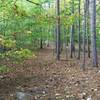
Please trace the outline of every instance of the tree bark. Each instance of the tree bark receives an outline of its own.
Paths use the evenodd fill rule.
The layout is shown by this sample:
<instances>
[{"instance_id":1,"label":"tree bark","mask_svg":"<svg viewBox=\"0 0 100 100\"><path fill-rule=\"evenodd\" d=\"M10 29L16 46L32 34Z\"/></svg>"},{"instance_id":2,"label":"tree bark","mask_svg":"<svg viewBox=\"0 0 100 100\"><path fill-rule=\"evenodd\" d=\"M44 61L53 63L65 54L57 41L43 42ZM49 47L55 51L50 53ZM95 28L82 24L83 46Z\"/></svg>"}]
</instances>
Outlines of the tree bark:
<instances>
[{"instance_id":1,"label":"tree bark","mask_svg":"<svg viewBox=\"0 0 100 100\"><path fill-rule=\"evenodd\" d=\"M80 59L80 55L81 47L81 42L80 38L81 40L80 33L80 4L81 0L79 0L79 4L78 9L79 15L78 28L78 59Z\"/></svg>"},{"instance_id":2,"label":"tree bark","mask_svg":"<svg viewBox=\"0 0 100 100\"><path fill-rule=\"evenodd\" d=\"M67 39L68 28L68 26L66 30L66 27L64 27L64 37L65 35L64 40L65 46L64 47L66 56L66 60L68 59L68 55L67 42L68 42ZM64 0L64 9L66 9L67 5L66 0ZM65 16L67 15L65 14L64 14Z\"/></svg>"},{"instance_id":3,"label":"tree bark","mask_svg":"<svg viewBox=\"0 0 100 100\"><path fill-rule=\"evenodd\" d=\"M87 31L86 29L87 33L86 31L87 35L87 50L88 56L90 59L90 28L89 19L90 21L89 16L90 18L89 9L89 0L86 1L87 13Z\"/></svg>"},{"instance_id":4,"label":"tree bark","mask_svg":"<svg viewBox=\"0 0 100 100\"><path fill-rule=\"evenodd\" d=\"M97 67L98 66L97 55L96 41L96 0L90 0L90 23L91 37L91 41L92 55L92 63L93 67Z\"/></svg>"},{"instance_id":5,"label":"tree bark","mask_svg":"<svg viewBox=\"0 0 100 100\"><path fill-rule=\"evenodd\" d=\"M60 60L60 47L61 43L60 38L60 0L57 0L57 12L56 10L57 14L57 60Z\"/></svg>"},{"instance_id":6,"label":"tree bark","mask_svg":"<svg viewBox=\"0 0 100 100\"><path fill-rule=\"evenodd\" d=\"M73 25L72 24L71 28L70 41L70 58L73 58L73 53L75 53L74 38L74 22ZM72 15L74 15L74 0L72 0Z\"/></svg>"},{"instance_id":7,"label":"tree bark","mask_svg":"<svg viewBox=\"0 0 100 100\"><path fill-rule=\"evenodd\" d=\"M42 28L40 28L41 32L40 43L40 49L43 49L43 39L42 32Z\"/></svg>"},{"instance_id":8,"label":"tree bark","mask_svg":"<svg viewBox=\"0 0 100 100\"><path fill-rule=\"evenodd\" d=\"M84 0L84 9L83 22L83 60L82 69L85 69L85 64L86 60L85 62L86 57L85 59L86 55L86 46L85 48L86 42L86 9L87 11L86 6L86 0Z\"/></svg>"}]
</instances>

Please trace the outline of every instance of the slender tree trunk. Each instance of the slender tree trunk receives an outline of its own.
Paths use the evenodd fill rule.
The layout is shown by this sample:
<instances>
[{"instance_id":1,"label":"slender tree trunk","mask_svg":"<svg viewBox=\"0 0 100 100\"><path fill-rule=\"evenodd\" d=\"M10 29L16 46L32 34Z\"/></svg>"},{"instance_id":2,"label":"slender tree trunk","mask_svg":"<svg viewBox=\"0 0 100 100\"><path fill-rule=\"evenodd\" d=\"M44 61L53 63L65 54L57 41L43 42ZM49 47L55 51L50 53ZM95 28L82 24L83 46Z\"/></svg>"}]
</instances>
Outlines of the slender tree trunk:
<instances>
[{"instance_id":1,"label":"slender tree trunk","mask_svg":"<svg viewBox=\"0 0 100 100\"><path fill-rule=\"evenodd\" d=\"M47 42L48 40L47 47L49 47L49 36L51 29L50 30L50 25L49 23L48 33ZM49 8L50 10L51 5L50 4L50 0L48 3ZM47 16L50 17L50 15Z\"/></svg>"},{"instance_id":2,"label":"slender tree trunk","mask_svg":"<svg viewBox=\"0 0 100 100\"><path fill-rule=\"evenodd\" d=\"M86 50L86 46L85 48L86 42L86 9L87 11L86 6L86 0L84 0L84 10L83 23L83 62L82 69L86 68L85 67L85 62Z\"/></svg>"},{"instance_id":3,"label":"slender tree trunk","mask_svg":"<svg viewBox=\"0 0 100 100\"><path fill-rule=\"evenodd\" d=\"M54 26L54 42L55 48L54 49L54 53L57 54L57 22ZM57 7L55 3L55 5L55 15L56 17L56 13Z\"/></svg>"},{"instance_id":4,"label":"slender tree trunk","mask_svg":"<svg viewBox=\"0 0 100 100\"><path fill-rule=\"evenodd\" d=\"M64 45L65 43L64 47L66 50L66 39L67 41L66 34L66 29L64 25L64 37L65 35L64 40ZM66 1L64 0L64 9L66 9ZM65 14L64 14L65 16L67 15Z\"/></svg>"},{"instance_id":5,"label":"slender tree trunk","mask_svg":"<svg viewBox=\"0 0 100 100\"><path fill-rule=\"evenodd\" d=\"M89 20L89 16L90 18L89 11L89 0L87 0L87 5L86 3L87 9L87 44L88 56L90 59L90 28L89 25L90 27Z\"/></svg>"},{"instance_id":6,"label":"slender tree trunk","mask_svg":"<svg viewBox=\"0 0 100 100\"><path fill-rule=\"evenodd\" d=\"M57 14L57 60L60 60L60 43L61 45L60 36L60 0L57 0L57 12L56 10Z\"/></svg>"},{"instance_id":7,"label":"slender tree trunk","mask_svg":"<svg viewBox=\"0 0 100 100\"><path fill-rule=\"evenodd\" d=\"M66 59L68 59L68 55L67 44L67 34L68 30L66 30L65 26L64 29L64 37L65 35L64 40L65 46L64 47L65 49ZM64 8L65 10L67 6L66 1L67 0L64 0ZM66 14L65 15L66 17ZM67 29L68 29L68 28L67 27Z\"/></svg>"},{"instance_id":8,"label":"slender tree trunk","mask_svg":"<svg viewBox=\"0 0 100 100\"><path fill-rule=\"evenodd\" d=\"M80 33L80 6L81 2L80 4L81 0L79 0L79 4L78 8L79 16L78 29L78 59L80 59L81 46L81 41L80 38L81 40Z\"/></svg>"},{"instance_id":9,"label":"slender tree trunk","mask_svg":"<svg viewBox=\"0 0 100 100\"><path fill-rule=\"evenodd\" d=\"M43 49L43 39L42 34L42 30L41 28L41 32L40 43L40 49Z\"/></svg>"},{"instance_id":10,"label":"slender tree trunk","mask_svg":"<svg viewBox=\"0 0 100 100\"><path fill-rule=\"evenodd\" d=\"M87 44L88 54L88 58L92 57L90 55L91 52L90 49L90 38L89 34L87 34ZM88 29L88 33L89 33L89 27Z\"/></svg>"},{"instance_id":11,"label":"slender tree trunk","mask_svg":"<svg viewBox=\"0 0 100 100\"><path fill-rule=\"evenodd\" d=\"M56 54L57 54L57 38L56 34L57 36L56 25L54 25L53 29L54 27L53 33L54 31L53 37L54 47L53 51L53 55Z\"/></svg>"},{"instance_id":12,"label":"slender tree trunk","mask_svg":"<svg viewBox=\"0 0 100 100\"><path fill-rule=\"evenodd\" d=\"M53 41L54 43L54 47L53 54L57 54L57 29L55 24L54 26L54 30L53 39L54 37Z\"/></svg>"},{"instance_id":13,"label":"slender tree trunk","mask_svg":"<svg viewBox=\"0 0 100 100\"><path fill-rule=\"evenodd\" d=\"M90 0L90 23L91 37L91 44L92 48L91 46L92 50L92 61L93 67L97 67L98 66L97 55L96 42L96 0Z\"/></svg>"},{"instance_id":14,"label":"slender tree trunk","mask_svg":"<svg viewBox=\"0 0 100 100\"><path fill-rule=\"evenodd\" d=\"M74 22L73 25L72 24L71 28L70 41L70 57L73 58L73 53L75 53L74 38ZM74 0L72 2L72 15L74 15Z\"/></svg>"},{"instance_id":15,"label":"slender tree trunk","mask_svg":"<svg viewBox=\"0 0 100 100\"><path fill-rule=\"evenodd\" d=\"M70 42L70 40L67 40L67 46L69 46ZM68 25L68 35L70 32L70 27ZM68 38L68 37L67 36L67 38Z\"/></svg>"},{"instance_id":16,"label":"slender tree trunk","mask_svg":"<svg viewBox=\"0 0 100 100\"><path fill-rule=\"evenodd\" d=\"M74 31L74 25L71 26L71 30L70 41L70 57L73 58L73 54L75 50L73 49L75 49L74 44L74 33L73 35Z\"/></svg>"},{"instance_id":17,"label":"slender tree trunk","mask_svg":"<svg viewBox=\"0 0 100 100\"><path fill-rule=\"evenodd\" d=\"M43 42L41 37L40 42L40 49L43 49Z\"/></svg>"}]
</instances>

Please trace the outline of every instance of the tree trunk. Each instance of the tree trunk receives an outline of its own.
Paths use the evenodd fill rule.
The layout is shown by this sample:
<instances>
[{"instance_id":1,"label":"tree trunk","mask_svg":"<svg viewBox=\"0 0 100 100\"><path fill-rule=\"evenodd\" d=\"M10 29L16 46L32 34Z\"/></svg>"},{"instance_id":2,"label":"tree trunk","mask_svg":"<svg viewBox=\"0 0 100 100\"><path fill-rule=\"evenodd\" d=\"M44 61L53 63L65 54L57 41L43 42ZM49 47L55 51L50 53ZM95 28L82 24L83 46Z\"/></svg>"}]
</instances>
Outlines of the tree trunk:
<instances>
[{"instance_id":1,"label":"tree trunk","mask_svg":"<svg viewBox=\"0 0 100 100\"><path fill-rule=\"evenodd\" d=\"M78 29L78 59L80 59L80 54L81 48L81 44L80 37L81 39L80 34L80 4L81 0L79 0L79 7L78 8L79 16Z\"/></svg>"},{"instance_id":2,"label":"tree trunk","mask_svg":"<svg viewBox=\"0 0 100 100\"><path fill-rule=\"evenodd\" d=\"M87 0L87 5L86 3L87 9L87 46L88 56L90 59L90 28L89 25L90 27L89 20L90 15L89 12L89 0Z\"/></svg>"},{"instance_id":3,"label":"tree trunk","mask_svg":"<svg viewBox=\"0 0 100 100\"><path fill-rule=\"evenodd\" d=\"M60 38L60 0L57 0L57 12L56 10L57 14L57 60L60 60L60 47L61 43Z\"/></svg>"},{"instance_id":4,"label":"tree trunk","mask_svg":"<svg viewBox=\"0 0 100 100\"><path fill-rule=\"evenodd\" d=\"M86 68L85 67L85 61L86 49L85 47L86 43L86 9L87 11L86 6L86 0L84 0L84 9L83 22L83 60L82 69Z\"/></svg>"},{"instance_id":5,"label":"tree trunk","mask_svg":"<svg viewBox=\"0 0 100 100\"><path fill-rule=\"evenodd\" d=\"M65 43L64 49L65 49L65 54L66 54L66 60L68 59L68 50L67 50L67 33L68 33L68 30L66 30L66 27L64 27L64 35L65 37L64 37L64 43ZM64 0L64 9L66 9L67 6L67 4L66 4L66 0ZM66 14L64 14L66 16ZM68 29L68 28L67 29Z\"/></svg>"},{"instance_id":6,"label":"tree trunk","mask_svg":"<svg viewBox=\"0 0 100 100\"><path fill-rule=\"evenodd\" d=\"M72 24L71 28L70 41L70 57L73 58L73 53L75 53L74 38L74 22L73 25ZM72 15L74 15L74 0L72 2Z\"/></svg>"},{"instance_id":7,"label":"tree trunk","mask_svg":"<svg viewBox=\"0 0 100 100\"><path fill-rule=\"evenodd\" d=\"M92 50L92 61L93 67L97 67L98 66L97 55L96 42L96 0L90 0L90 23L91 37L91 44L92 48L91 46Z\"/></svg>"},{"instance_id":8,"label":"tree trunk","mask_svg":"<svg viewBox=\"0 0 100 100\"><path fill-rule=\"evenodd\" d=\"M41 32L40 43L40 49L43 49L43 39L42 34L42 30L41 28Z\"/></svg>"}]
</instances>

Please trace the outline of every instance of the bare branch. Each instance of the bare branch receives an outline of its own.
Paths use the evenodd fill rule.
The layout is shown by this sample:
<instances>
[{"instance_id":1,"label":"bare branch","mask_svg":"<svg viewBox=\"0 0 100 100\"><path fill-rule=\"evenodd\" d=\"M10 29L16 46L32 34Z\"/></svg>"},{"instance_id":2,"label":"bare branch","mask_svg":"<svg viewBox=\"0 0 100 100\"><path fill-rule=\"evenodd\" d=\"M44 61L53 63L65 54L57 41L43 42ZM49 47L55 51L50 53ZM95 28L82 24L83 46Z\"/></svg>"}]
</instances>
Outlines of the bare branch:
<instances>
[{"instance_id":1,"label":"bare branch","mask_svg":"<svg viewBox=\"0 0 100 100\"><path fill-rule=\"evenodd\" d=\"M36 5L41 5L38 3L34 2L30 0L25 0Z\"/></svg>"}]
</instances>

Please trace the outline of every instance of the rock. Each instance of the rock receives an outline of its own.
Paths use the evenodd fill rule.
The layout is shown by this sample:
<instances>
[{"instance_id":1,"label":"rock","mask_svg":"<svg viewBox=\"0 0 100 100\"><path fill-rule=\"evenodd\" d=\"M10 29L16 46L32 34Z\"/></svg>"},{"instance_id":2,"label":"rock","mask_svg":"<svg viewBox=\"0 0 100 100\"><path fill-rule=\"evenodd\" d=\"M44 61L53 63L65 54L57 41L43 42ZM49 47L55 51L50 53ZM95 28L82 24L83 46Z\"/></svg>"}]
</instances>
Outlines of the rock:
<instances>
[{"instance_id":1,"label":"rock","mask_svg":"<svg viewBox=\"0 0 100 100\"><path fill-rule=\"evenodd\" d=\"M92 97L90 95L89 98L88 96L86 100L92 100Z\"/></svg>"},{"instance_id":2,"label":"rock","mask_svg":"<svg viewBox=\"0 0 100 100\"><path fill-rule=\"evenodd\" d=\"M45 90L44 92L43 90L43 94L46 94Z\"/></svg>"},{"instance_id":3,"label":"rock","mask_svg":"<svg viewBox=\"0 0 100 100\"><path fill-rule=\"evenodd\" d=\"M15 94L10 94L11 97L15 96L13 95Z\"/></svg>"},{"instance_id":4,"label":"rock","mask_svg":"<svg viewBox=\"0 0 100 100\"><path fill-rule=\"evenodd\" d=\"M97 72L100 73L100 70Z\"/></svg>"},{"instance_id":5,"label":"rock","mask_svg":"<svg viewBox=\"0 0 100 100\"><path fill-rule=\"evenodd\" d=\"M19 100L28 100L28 98L31 98L31 95L27 93L21 92L16 92L16 98Z\"/></svg>"},{"instance_id":6,"label":"rock","mask_svg":"<svg viewBox=\"0 0 100 100\"><path fill-rule=\"evenodd\" d=\"M16 89L20 89L21 87L22 86L17 86Z\"/></svg>"},{"instance_id":7,"label":"rock","mask_svg":"<svg viewBox=\"0 0 100 100\"><path fill-rule=\"evenodd\" d=\"M5 77L1 76L0 75L0 79L3 79Z\"/></svg>"},{"instance_id":8,"label":"rock","mask_svg":"<svg viewBox=\"0 0 100 100\"><path fill-rule=\"evenodd\" d=\"M97 92L99 90L97 89L92 88L91 91Z\"/></svg>"},{"instance_id":9,"label":"rock","mask_svg":"<svg viewBox=\"0 0 100 100\"><path fill-rule=\"evenodd\" d=\"M40 95L36 95L34 98L36 99L34 100L38 100L40 97Z\"/></svg>"},{"instance_id":10,"label":"rock","mask_svg":"<svg viewBox=\"0 0 100 100\"><path fill-rule=\"evenodd\" d=\"M95 92L99 91L97 90L99 89L94 89Z\"/></svg>"},{"instance_id":11,"label":"rock","mask_svg":"<svg viewBox=\"0 0 100 100\"><path fill-rule=\"evenodd\" d=\"M80 85L80 81L76 81L74 84L76 85L74 86L79 86Z\"/></svg>"},{"instance_id":12,"label":"rock","mask_svg":"<svg viewBox=\"0 0 100 100\"><path fill-rule=\"evenodd\" d=\"M80 98L82 99L86 99L87 95L88 94L84 92L80 94Z\"/></svg>"},{"instance_id":13,"label":"rock","mask_svg":"<svg viewBox=\"0 0 100 100\"><path fill-rule=\"evenodd\" d=\"M60 96L62 94L56 93L55 96Z\"/></svg>"},{"instance_id":14,"label":"rock","mask_svg":"<svg viewBox=\"0 0 100 100\"><path fill-rule=\"evenodd\" d=\"M16 95L16 97L20 100L24 99L26 95L25 93L21 92L17 92Z\"/></svg>"},{"instance_id":15,"label":"rock","mask_svg":"<svg viewBox=\"0 0 100 100\"><path fill-rule=\"evenodd\" d=\"M66 95L66 98L69 98L70 96L71 95Z\"/></svg>"}]
</instances>

